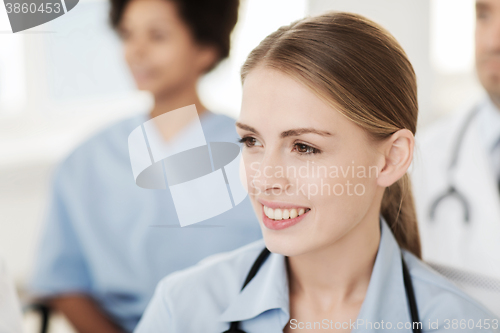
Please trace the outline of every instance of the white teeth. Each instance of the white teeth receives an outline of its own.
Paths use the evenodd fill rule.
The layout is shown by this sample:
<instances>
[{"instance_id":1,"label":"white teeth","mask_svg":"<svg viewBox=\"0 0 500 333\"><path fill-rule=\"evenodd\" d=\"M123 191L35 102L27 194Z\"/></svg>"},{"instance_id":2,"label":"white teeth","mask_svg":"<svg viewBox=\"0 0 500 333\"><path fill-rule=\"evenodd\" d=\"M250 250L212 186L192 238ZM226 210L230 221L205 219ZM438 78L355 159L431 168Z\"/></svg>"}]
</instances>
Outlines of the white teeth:
<instances>
[{"instance_id":1,"label":"white teeth","mask_svg":"<svg viewBox=\"0 0 500 333\"><path fill-rule=\"evenodd\" d=\"M311 209L307 209L301 208L297 210L296 208L290 209L273 209L266 206L263 206L263 208L265 215L271 219L278 220L293 218L294 218L303 214L307 211Z\"/></svg>"},{"instance_id":2,"label":"white teeth","mask_svg":"<svg viewBox=\"0 0 500 333\"><path fill-rule=\"evenodd\" d=\"M268 208L268 212L267 216L271 219L274 219L274 210L270 208Z\"/></svg>"}]
</instances>

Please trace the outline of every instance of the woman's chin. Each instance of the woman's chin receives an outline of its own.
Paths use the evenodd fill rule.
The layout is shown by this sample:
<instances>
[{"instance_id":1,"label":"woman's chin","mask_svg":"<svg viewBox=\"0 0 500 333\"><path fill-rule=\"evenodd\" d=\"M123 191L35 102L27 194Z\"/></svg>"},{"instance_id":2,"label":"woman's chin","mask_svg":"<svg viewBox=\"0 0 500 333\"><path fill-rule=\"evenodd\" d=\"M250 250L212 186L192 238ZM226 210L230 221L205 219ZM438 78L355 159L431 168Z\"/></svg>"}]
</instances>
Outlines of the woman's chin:
<instances>
[{"instance_id":1,"label":"woman's chin","mask_svg":"<svg viewBox=\"0 0 500 333\"><path fill-rule=\"evenodd\" d=\"M136 82L136 88L141 91L144 91L152 93L154 96L155 94L155 87L150 84Z\"/></svg>"},{"instance_id":2,"label":"woman's chin","mask_svg":"<svg viewBox=\"0 0 500 333\"><path fill-rule=\"evenodd\" d=\"M270 252L279 254L290 257L299 255L307 252L307 244L304 243L303 238L299 235L293 236L295 235L280 235L273 232L266 232L266 230L263 230L263 235L264 241L266 245Z\"/></svg>"},{"instance_id":3,"label":"woman's chin","mask_svg":"<svg viewBox=\"0 0 500 333\"><path fill-rule=\"evenodd\" d=\"M162 93L163 90L155 80L148 79L144 79L140 80L139 79L135 79L135 84L137 89L141 91L145 91L149 92L155 96Z\"/></svg>"}]
</instances>

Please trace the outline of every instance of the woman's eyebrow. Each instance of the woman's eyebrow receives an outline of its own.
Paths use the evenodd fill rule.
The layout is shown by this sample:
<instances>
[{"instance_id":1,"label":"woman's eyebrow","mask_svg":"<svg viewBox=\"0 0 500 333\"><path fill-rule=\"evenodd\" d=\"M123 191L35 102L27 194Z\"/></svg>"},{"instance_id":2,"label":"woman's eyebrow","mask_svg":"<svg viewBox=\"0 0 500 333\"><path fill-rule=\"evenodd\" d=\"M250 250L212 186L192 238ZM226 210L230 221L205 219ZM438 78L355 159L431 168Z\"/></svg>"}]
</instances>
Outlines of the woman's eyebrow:
<instances>
[{"instance_id":1,"label":"woman's eyebrow","mask_svg":"<svg viewBox=\"0 0 500 333\"><path fill-rule=\"evenodd\" d=\"M326 131L319 130L312 128L298 128L296 129L292 129L285 131L280 134L280 137L283 138L290 136L297 136L308 133L312 133L317 134L323 136L330 136L334 135ZM260 135L260 134L256 129L251 126L238 122L236 122L236 126L240 128L254 133L258 135Z\"/></svg>"},{"instance_id":2,"label":"woman's eyebrow","mask_svg":"<svg viewBox=\"0 0 500 333\"><path fill-rule=\"evenodd\" d=\"M479 0L477 1L476 2L476 11L485 10L489 10L490 8L489 4L485 3L480 0Z\"/></svg>"},{"instance_id":3,"label":"woman's eyebrow","mask_svg":"<svg viewBox=\"0 0 500 333\"><path fill-rule=\"evenodd\" d=\"M258 135L260 135L260 133L254 128L248 125L238 122L236 122L236 126L240 128L254 133Z\"/></svg>"},{"instance_id":4,"label":"woman's eyebrow","mask_svg":"<svg viewBox=\"0 0 500 333\"><path fill-rule=\"evenodd\" d=\"M293 129L282 132L280 136L283 138L290 136L298 136L303 134L310 133L317 134L323 136L330 136L334 135L326 131L319 130L312 128L296 128L298 129Z\"/></svg>"}]
</instances>

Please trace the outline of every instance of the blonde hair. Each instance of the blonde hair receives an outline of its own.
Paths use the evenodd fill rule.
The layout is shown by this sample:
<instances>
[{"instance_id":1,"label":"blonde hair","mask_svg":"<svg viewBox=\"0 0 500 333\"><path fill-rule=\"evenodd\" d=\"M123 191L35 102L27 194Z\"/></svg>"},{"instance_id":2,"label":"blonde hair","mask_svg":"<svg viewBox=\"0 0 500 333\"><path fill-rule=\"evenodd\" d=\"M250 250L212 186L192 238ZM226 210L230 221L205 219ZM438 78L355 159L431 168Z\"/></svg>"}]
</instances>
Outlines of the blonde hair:
<instances>
[{"instance_id":1,"label":"blonde hair","mask_svg":"<svg viewBox=\"0 0 500 333\"><path fill-rule=\"evenodd\" d=\"M307 86L323 100L366 131L375 141L384 139L401 129L408 129L415 135L418 114L417 87L415 72L404 51L394 37L382 27L360 15L340 12L331 12L322 15L303 19L282 27L264 39L250 54L242 67L241 74L242 83L251 70L262 64L284 72ZM402 178L385 190L381 206L381 213L388 223L400 247L408 250L420 258L421 249L415 210L409 177L406 173Z\"/></svg>"}]
</instances>

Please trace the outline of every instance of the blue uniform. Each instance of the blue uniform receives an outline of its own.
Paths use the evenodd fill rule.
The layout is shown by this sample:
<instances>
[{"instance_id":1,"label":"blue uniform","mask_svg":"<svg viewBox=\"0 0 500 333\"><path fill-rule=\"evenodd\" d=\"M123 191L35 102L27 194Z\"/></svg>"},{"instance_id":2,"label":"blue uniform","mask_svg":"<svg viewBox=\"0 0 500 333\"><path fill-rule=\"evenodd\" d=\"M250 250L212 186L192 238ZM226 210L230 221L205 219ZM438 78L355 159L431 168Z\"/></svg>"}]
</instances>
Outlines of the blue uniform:
<instances>
[{"instance_id":1,"label":"blue uniform","mask_svg":"<svg viewBox=\"0 0 500 333\"><path fill-rule=\"evenodd\" d=\"M262 239L231 252L207 258L192 268L171 274L160 282L153 298L134 333L166 332L171 333L198 332L222 332L228 330L230 321L241 321L240 328L248 332L280 333L289 321L292 328L310 329L315 332L331 329L347 328L354 332L411 332L411 321L402 272L401 251L387 223L381 218L381 240L366 295L357 319L351 322L338 322L325 318L319 322L299 322L289 316L289 294L285 256L271 253L256 275L241 293L240 290L251 266L265 245ZM424 332L500 332L498 319L443 277L435 272L412 254L403 250L404 257L411 276L422 326Z\"/></svg>"},{"instance_id":2,"label":"blue uniform","mask_svg":"<svg viewBox=\"0 0 500 333\"><path fill-rule=\"evenodd\" d=\"M128 152L128 135L137 127L149 119L147 114L142 114L117 123L95 135L71 153L55 171L50 208L37 254L35 267L30 286L31 292L42 297L72 292L80 292L92 295L107 313L128 331L132 331L138 322L160 279L170 273L191 266L208 255L234 249L261 238L261 231L248 197L236 207L224 213L192 226L181 229L169 190L153 190L140 188L135 184ZM207 111L200 115L200 120L207 142L216 141L236 142L238 138L235 128L235 119ZM182 130L175 138L182 137Z\"/></svg>"}]
</instances>

